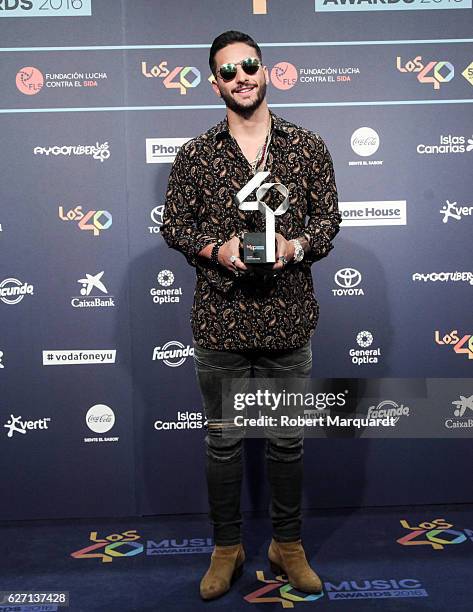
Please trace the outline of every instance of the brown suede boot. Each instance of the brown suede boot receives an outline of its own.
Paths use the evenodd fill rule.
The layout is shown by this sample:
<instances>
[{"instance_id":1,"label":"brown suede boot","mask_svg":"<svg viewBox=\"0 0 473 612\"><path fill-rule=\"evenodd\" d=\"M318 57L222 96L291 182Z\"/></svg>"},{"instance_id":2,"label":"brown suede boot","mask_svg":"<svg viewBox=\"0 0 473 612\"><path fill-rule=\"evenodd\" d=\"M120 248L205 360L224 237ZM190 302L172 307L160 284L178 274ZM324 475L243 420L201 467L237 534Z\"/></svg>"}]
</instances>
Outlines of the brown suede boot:
<instances>
[{"instance_id":1,"label":"brown suede boot","mask_svg":"<svg viewBox=\"0 0 473 612\"><path fill-rule=\"evenodd\" d=\"M320 593L322 590L322 582L318 575L312 570L307 561L301 540L285 543L275 541L273 537L268 552L268 557L272 571L278 574L285 574L290 584L298 590L308 593Z\"/></svg>"},{"instance_id":2,"label":"brown suede boot","mask_svg":"<svg viewBox=\"0 0 473 612\"><path fill-rule=\"evenodd\" d=\"M221 546L215 545L211 558L210 566L200 583L200 595L205 600L214 599L222 595L228 591L233 581L241 575L245 559L245 555L242 543L229 546Z\"/></svg>"}]
</instances>

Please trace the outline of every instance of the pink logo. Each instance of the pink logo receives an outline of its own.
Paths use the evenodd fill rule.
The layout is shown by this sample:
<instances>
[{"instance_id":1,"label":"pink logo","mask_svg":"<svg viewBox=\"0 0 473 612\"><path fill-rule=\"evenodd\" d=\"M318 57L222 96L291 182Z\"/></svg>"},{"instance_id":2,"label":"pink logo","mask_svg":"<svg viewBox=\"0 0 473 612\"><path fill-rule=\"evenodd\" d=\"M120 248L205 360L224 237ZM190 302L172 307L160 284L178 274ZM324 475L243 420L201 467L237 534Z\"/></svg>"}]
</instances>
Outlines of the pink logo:
<instances>
[{"instance_id":1,"label":"pink logo","mask_svg":"<svg viewBox=\"0 0 473 612\"><path fill-rule=\"evenodd\" d=\"M276 88L283 90L287 90L291 88L296 84L298 76L297 73L297 68L293 64L286 62L279 62L272 68L270 76L273 84Z\"/></svg>"},{"instance_id":2,"label":"pink logo","mask_svg":"<svg viewBox=\"0 0 473 612\"><path fill-rule=\"evenodd\" d=\"M42 89L44 82L44 77L40 70L34 67L24 67L19 70L16 76L16 86L21 93L28 95L35 95Z\"/></svg>"}]
</instances>

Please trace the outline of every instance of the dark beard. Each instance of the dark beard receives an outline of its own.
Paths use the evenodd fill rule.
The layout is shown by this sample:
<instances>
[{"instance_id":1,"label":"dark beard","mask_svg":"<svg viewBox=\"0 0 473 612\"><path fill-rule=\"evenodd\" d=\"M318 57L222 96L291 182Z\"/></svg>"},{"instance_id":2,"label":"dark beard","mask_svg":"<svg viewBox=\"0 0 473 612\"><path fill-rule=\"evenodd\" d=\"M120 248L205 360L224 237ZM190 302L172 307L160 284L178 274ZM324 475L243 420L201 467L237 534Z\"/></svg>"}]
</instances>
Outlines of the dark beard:
<instances>
[{"instance_id":1,"label":"dark beard","mask_svg":"<svg viewBox=\"0 0 473 612\"><path fill-rule=\"evenodd\" d=\"M222 99L223 99L227 107L234 111L236 113L244 118L249 118L253 113L261 104L265 98L266 92L266 82L263 82L263 84L259 86L258 94L254 102L249 106L245 106L240 104L233 98L231 96L221 92Z\"/></svg>"}]
</instances>

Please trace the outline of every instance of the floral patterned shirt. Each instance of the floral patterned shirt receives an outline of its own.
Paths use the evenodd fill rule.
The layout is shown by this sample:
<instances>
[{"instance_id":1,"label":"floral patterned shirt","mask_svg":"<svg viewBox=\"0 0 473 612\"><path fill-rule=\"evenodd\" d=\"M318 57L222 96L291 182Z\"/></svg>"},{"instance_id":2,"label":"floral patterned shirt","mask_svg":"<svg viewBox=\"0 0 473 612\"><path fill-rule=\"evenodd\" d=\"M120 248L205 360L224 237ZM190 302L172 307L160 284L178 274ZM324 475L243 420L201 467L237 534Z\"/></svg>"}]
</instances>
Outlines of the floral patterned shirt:
<instances>
[{"instance_id":1,"label":"floral patterned shirt","mask_svg":"<svg viewBox=\"0 0 473 612\"><path fill-rule=\"evenodd\" d=\"M201 347L218 350L243 351L255 349L272 351L298 348L308 341L317 324L319 308L313 292L311 266L313 262L327 255L332 248L332 241L338 232L341 219L338 209L338 198L331 156L322 138L271 113L272 135L264 170L271 172L265 181L283 183L289 190L290 207L284 214L276 216L276 231L288 240L306 235L310 248L300 263L290 263L277 276L246 273L238 275L197 255L205 246L220 240L224 242L244 231L264 231L264 217L259 211L240 211L234 195L253 177L251 167L229 130L226 118L200 136L189 141L180 148L170 172L161 232L168 245L184 254L189 264L196 267L197 279L191 318L194 341ZM280 204L281 196L275 189L270 189L264 202L274 210Z\"/></svg>"}]
</instances>

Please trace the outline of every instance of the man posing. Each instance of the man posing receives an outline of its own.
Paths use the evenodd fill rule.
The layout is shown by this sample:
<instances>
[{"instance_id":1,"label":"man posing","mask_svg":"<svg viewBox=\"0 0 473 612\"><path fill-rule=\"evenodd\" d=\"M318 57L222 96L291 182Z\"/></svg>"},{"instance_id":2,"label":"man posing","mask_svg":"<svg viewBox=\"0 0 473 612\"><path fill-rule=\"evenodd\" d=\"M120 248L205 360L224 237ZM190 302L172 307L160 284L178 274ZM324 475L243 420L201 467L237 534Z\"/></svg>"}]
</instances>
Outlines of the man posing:
<instances>
[{"instance_id":1,"label":"man posing","mask_svg":"<svg viewBox=\"0 0 473 612\"><path fill-rule=\"evenodd\" d=\"M241 573L245 555L241 540L240 494L242 475L242 439L231 420L222 415L222 378L246 379L251 376L270 378L306 378L310 376L312 360L310 339L318 320L318 305L313 294L311 264L329 253L341 221L331 157L321 137L286 121L269 111L265 96L268 77L259 46L245 33L228 31L215 38L210 51L209 64L214 76L213 89L226 103L226 118L203 134L185 144L178 152L170 174L161 233L169 246L182 252L192 266L196 266L197 282L191 319L194 341L195 365L207 421L206 450L206 470L211 521L213 525L215 545L209 568L199 585L202 599L214 599L229 590L232 580ZM274 535L267 554L273 570L286 574L293 587L309 593L321 592L321 580L308 564L301 541L301 507L303 434L295 436L270 437L266 442L266 464L271 493L271 516ZM235 196L257 172L268 171L268 181L285 184L289 191L289 210L276 217L276 263L264 274L258 274L240 258L241 238L246 231L265 232L264 216L258 211L240 211ZM269 206L276 209L281 198L275 188L269 194Z\"/></svg>"}]
</instances>

